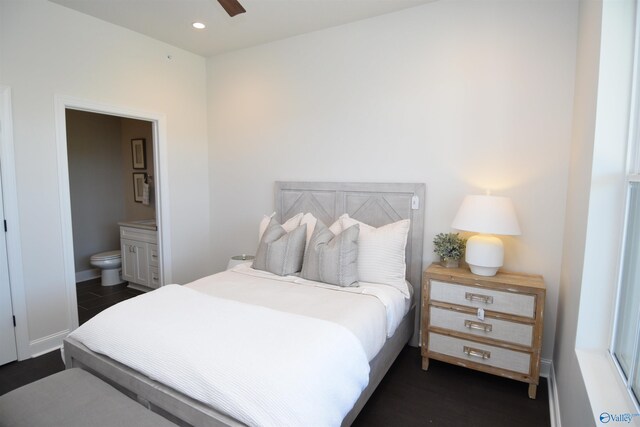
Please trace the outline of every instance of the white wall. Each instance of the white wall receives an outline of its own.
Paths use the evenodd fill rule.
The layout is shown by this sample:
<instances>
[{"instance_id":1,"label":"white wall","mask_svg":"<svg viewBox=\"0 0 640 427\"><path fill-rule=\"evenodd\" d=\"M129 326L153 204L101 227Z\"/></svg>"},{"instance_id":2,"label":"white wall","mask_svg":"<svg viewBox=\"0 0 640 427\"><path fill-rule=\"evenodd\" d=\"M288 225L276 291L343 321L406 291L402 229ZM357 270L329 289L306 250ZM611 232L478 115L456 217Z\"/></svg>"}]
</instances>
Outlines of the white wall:
<instances>
[{"instance_id":1,"label":"white wall","mask_svg":"<svg viewBox=\"0 0 640 427\"><path fill-rule=\"evenodd\" d=\"M390 182L425 182L427 188L424 262L434 259L431 242L436 233L450 231L450 224L464 196L487 189L513 198L523 232L521 237L506 238L506 269L544 274L548 289L543 356L550 359L553 349L568 172L577 30L577 2L441 1L395 13L214 57L208 60L208 108L213 264L220 271L231 254L254 253L259 216L273 210L273 182L279 180Z\"/></svg>"},{"instance_id":2,"label":"white wall","mask_svg":"<svg viewBox=\"0 0 640 427\"><path fill-rule=\"evenodd\" d=\"M62 238L54 116L54 95L62 95L166 115L173 276L174 282L185 282L209 273L209 213L208 154L206 126L205 60L198 56L43 0L20 1L0 0L0 83L13 88L14 135L27 319L28 325L30 348L35 352L60 342L61 336L69 327L62 248Z\"/></svg>"}]
</instances>

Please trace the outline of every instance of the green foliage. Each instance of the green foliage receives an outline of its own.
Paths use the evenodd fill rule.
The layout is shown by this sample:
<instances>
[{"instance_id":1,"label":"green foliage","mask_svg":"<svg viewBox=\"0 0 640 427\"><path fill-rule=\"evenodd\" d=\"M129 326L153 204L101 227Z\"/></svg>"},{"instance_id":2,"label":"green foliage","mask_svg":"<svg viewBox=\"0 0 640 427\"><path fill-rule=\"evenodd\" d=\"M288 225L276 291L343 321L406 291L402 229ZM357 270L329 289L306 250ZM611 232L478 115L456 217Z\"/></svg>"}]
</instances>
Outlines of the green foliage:
<instances>
[{"instance_id":1,"label":"green foliage","mask_svg":"<svg viewBox=\"0 0 640 427\"><path fill-rule=\"evenodd\" d=\"M458 233L441 233L436 235L433 241L434 247L434 252L444 260L458 260L464 257L466 243L466 239L461 238Z\"/></svg>"}]
</instances>

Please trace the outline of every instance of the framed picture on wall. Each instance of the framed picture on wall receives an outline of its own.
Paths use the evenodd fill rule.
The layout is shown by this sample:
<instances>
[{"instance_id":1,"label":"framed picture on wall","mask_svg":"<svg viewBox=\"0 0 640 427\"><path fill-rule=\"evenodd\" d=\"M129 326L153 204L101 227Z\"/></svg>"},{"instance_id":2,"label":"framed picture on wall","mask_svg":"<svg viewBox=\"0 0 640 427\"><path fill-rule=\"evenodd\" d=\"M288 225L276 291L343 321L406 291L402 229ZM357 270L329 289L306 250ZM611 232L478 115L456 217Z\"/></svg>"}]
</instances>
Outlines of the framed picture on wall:
<instances>
[{"instance_id":1,"label":"framed picture on wall","mask_svg":"<svg viewBox=\"0 0 640 427\"><path fill-rule=\"evenodd\" d=\"M131 140L132 152L132 159L133 169L146 169L146 140L143 138L140 138Z\"/></svg>"},{"instance_id":2,"label":"framed picture on wall","mask_svg":"<svg viewBox=\"0 0 640 427\"><path fill-rule=\"evenodd\" d=\"M135 202L143 203L143 187L147 177L147 173L133 173L133 178L134 198Z\"/></svg>"}]
</instances>

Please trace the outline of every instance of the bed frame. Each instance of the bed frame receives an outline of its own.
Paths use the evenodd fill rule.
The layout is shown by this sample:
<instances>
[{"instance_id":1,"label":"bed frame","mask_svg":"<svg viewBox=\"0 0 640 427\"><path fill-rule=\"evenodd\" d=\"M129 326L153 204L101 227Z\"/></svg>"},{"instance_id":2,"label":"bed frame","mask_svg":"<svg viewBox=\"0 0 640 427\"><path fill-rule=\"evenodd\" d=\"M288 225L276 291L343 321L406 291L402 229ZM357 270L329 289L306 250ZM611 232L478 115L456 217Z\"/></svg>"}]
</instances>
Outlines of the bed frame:
<instances>
[{"instance_id":1,"label":"bed frame","mask_svg":"<svg viewBox=\"0 0 640 427\"><path fill-rule=\"evenodd\" d=\"M311 212L328 226L343 213L348 213L351 217L377 227L403 219L411 219L411 226L406 249L407 278L414 288L413 306L398 327L394 334L370 363L369 383L342 423L343 427L351 425L404 346L409 342L413 345L418 345L420 305L414 303L420 300L425 202L425 184L330 183L275 182L275 203L278 220L285 220L299 212ZM190 426L241 426L240 422L212 408L154 380L112 359L92 351L74 339L68 337L64 342L64 353L66 368L80 367L92 373L151 410L179 425Z\"/></svg>"}]
</instances>

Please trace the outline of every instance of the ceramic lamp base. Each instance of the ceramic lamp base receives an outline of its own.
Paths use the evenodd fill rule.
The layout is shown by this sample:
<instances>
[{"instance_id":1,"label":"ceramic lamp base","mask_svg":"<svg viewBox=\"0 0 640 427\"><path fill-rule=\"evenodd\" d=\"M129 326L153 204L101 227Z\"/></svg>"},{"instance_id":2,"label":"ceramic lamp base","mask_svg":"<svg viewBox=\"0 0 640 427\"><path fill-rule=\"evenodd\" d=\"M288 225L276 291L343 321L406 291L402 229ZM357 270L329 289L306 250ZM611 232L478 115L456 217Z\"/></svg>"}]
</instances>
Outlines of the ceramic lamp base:
<instances>
[{"instance_id":1,"label":"ceramic lamp base","mask_svg":"<svg viewBox=\"0 0 640 427\"><path fill-rule=\"evenodd\" d=\"M504 247L502 241L498 238L494 236L482 234L478 234L468 239L466 247L466 254L465 259L472 273L483 276L494 276L503 264L504 254Z\"/></svg>"}]
</instances>

